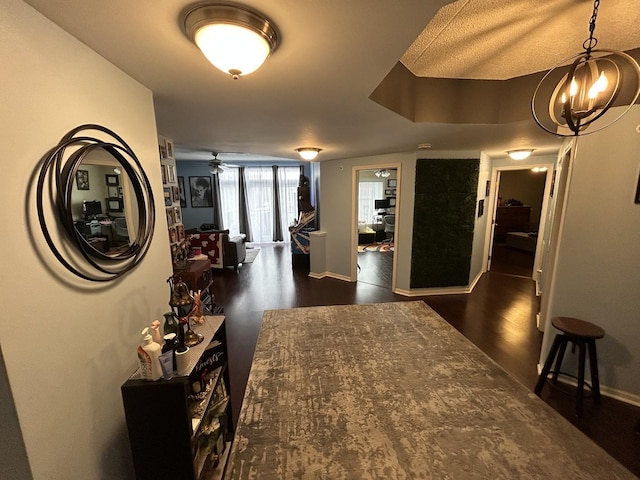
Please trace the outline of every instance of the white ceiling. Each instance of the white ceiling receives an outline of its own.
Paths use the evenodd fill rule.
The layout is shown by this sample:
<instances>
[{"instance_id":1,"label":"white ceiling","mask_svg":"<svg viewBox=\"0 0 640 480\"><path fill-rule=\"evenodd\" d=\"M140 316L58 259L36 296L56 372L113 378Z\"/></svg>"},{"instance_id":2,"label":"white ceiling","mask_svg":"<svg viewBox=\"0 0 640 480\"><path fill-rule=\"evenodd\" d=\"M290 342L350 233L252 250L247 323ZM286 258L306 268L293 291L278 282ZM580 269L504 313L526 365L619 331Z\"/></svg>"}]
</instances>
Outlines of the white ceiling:
<instances>
[{"instance_id":1,"label":"white ceiling","mask_svg":"<svg viewBox=\"0 0 640 480\"><path fill-rule=\"evenodd\" d=\"M500 125L457 125L412 122L368 99L371 93L400 59L415 75L455 78L502 79L548 69L567 56L578 53L586 36L593 3L582 0L461 0L450 5L447 0L247 0L243 3L266 14L279 28L283 41L271 58L254 74L235 80L212 67L181 30L182 12L194 2L187 0L25 0L34 8L153 91L158 133L174 140L178 159L211 159L210 151L221 152L220 159L231 160L223 154L234 152L241 158L296 158L295 147L312 146L322 147L321 160L416 150L418 143L431 143L434 150L483 150L494 153L525 146L537 148L539 152L554 150L560 139L543 131L532 120ZM601 48L632 49L640 46L640 0L608 0L600 6L596 34Z\"/></svg>"}]
</instances>

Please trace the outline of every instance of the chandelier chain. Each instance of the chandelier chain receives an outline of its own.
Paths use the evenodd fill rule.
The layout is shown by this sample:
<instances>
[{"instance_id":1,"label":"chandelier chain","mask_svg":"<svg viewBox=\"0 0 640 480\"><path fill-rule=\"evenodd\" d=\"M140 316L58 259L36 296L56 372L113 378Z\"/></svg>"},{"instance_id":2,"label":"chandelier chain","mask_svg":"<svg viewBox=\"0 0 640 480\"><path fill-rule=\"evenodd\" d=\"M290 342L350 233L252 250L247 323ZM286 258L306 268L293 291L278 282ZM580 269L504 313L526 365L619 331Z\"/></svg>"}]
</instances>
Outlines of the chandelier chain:
<instances>
[{"instance_id":1,"label":"chandelier chain","mask_svg":"<svg viewBox=\"0 0 640 480\"><path fill-rule=\"evenodd\" d=\"M600 0L594 0L594 6L591 18L589 22L589 38L583 42L583 47L586 51L587 55L589 56L592 50L597 44L597 39L594 35L595 30L596 26L596 22Z\"/></svg>"}]
</instances>

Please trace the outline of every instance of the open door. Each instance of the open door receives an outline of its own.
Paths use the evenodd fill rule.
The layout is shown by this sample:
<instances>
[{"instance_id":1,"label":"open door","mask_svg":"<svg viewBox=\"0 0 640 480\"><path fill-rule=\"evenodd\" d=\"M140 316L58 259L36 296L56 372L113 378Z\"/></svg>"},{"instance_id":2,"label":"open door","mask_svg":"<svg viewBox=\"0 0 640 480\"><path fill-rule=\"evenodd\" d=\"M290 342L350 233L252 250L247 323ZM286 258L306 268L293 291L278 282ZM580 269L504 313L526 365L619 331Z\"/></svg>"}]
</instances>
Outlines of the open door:
<instances>
[{"instance_id":1,"label":"open door","mask_svg":"<svg viewBox=\"0 0 640 480\"><path fill-rule=\"evenodd\" d=\"M500 273L534 278L539 250L539 237L545 222L548 194L551 186L549 169L551 164L501 167L494 168L494 192L491 213L490 233L488 249L487 270Z\"/></svg>"},{"instance_id":2,"label":"open door","mask_svg":"<svg viewBox=\"0 0 640 480\"><path fill-rule=\"evenodd\" d=\"M540 298L540 311L538 315L538 329L544 332L549 303L549 298L548 294L553 280L553 275L556 263L557 245L561 230L566 197L566 192L574 144L571 140L560 153L556 168L552 174L549 198L549 206L547 210L547 218L541 240L541 258L535 275L537 293Z\"/></svg>"},{"instance_id":3,"label":"open door","mask_svg":"<svg viewBox=\"0 0 640 480\"><path fill-rule=\"evenodd\" d=\"M376 166L363 166L354 168L354 215L355 235L354 250L352 254L352 280L391 289L395 288L396 238L397 213L400 183L400 165Z\"/></svg>"}]
</instances>

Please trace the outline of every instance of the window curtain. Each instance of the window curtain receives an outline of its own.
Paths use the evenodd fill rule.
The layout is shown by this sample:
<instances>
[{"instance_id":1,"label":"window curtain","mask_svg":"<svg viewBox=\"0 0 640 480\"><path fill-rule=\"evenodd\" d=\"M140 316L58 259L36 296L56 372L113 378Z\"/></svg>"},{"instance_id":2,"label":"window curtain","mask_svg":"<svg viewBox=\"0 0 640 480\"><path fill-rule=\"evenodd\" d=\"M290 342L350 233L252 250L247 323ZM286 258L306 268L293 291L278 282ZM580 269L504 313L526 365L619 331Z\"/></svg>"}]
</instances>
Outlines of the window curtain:
<instances>
[{"instance_id":1,"label":"window curtain","mask_svg":"<svg viewBox=\"0 0 640 480\"><path fill-rule=\"evenodd\" d=\"M300 175L302 170L297 167L267 166L269 167L244 167L236 169L225 169L224 173L218 176L222 210L221 217L225 226L233 236L243 232L247 237L247 241L265 243L288 240L288 227L298 219L298 205L297 190Z\"/></svg>"},{"instance_id":2,"label":"window curtain","mask_svg":"<svg viewBox=\"0 0 640 480\"><path fill-rule=\"evenodd\" d=\"M273 198L273 171L271 167L253 167L245 169L246 187L247 197L254 241L258 243L267 243L272 242L273 234L274 203Z\"/></svg>"},{"instance_id":3,"label":"window curtain","mask_svg":"<svg viewBox=\"0 0 640 480\"><path fill-rule=\"evenodd\" d=\"M297 188L299 184L299 178L303 170L296 167L280 167L278 170L278 181L280 208L280 216L282 223L282 227L283 231L287 231L289 226L295 223L298 218L298 199Z\"/></svg>"},{"instance_id":4,"label":"window curtain","mask_svg":"<svg viewBox=\"0 0 640 480\"><path fill-rule=\"evenodd\" d=\"M213 183L212 187L213 195L213 223L217 229L222 230L224 229L224 224L222 212L222 207L220 187L219 174L213 174Z\"/></svg>"},{"instance_id":5,"label":"window curtain","mask_svg":"<svg viewBox=\"0 0 640 480\"><path fill-rule=\"evenodd\" d=\"M218 175L219 179L221 203L222 207L222 217L225 228L229 229L231 235L237 235L240 233L239 212L239 169L233 168L226 169L222 175Z\"/></svg>"},{"instance_id":6,"label":"window curtain","mask_svg":"<svg viewBox=\"0 0 640 480\"><path fill-rule=\"evenodd\" d=\"M280 189L278 188L279 178L278 171L279 167L274 165L272 168L272 179L273 201L273 236L272 238L274 242L279 241L283 241L280 199Z\"/></svg>"},{"instance_id":7,"label":"window curtain","mask_svg":"<svg viewBox=\"0 0 640 480\"><path fill-rule=\"evenodd\" d=\"M238 190L239 188L238 196L239 202L238 206L239 220L239 232L245 234L247 242L253 242L253 239L251 225L251 218L249 208L250 203L248 199L247 186L245 167L240 167L238 175Z\"/></svg>"},{"instance_id":8,"label":"window curtain","mask_svg":"<svg viewBox=\"0 0 640 480\"><path fill-rule=\"evenodd\" d=\"M370 225L374 223L374 216L376 215L375 204L375 200L385 199L383 181L360 181L358 185L358 222L364 222Z\"/></svg>"}]
</instances>

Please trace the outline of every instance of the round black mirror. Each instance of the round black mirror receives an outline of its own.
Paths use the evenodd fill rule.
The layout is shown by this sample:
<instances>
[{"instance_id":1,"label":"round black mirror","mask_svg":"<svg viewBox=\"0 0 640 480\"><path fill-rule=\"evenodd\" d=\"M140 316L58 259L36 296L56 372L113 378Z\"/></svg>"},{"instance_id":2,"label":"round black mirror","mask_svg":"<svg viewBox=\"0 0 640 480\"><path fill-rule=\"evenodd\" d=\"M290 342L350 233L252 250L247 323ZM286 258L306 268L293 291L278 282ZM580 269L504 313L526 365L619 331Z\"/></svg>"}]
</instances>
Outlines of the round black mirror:
<instances>
[{"instance_id":1,"label":"round black mirror","mask_svg":"<svg viewBox=\"0 0 640 480\"><path fill-rule=\"evenodd\" d=\"M107 128L97 125L82 125L68 132L55 147L46 155L38 177L37 188L37 208L39 222L47 243L58 260L70 271L81 278L98 282L114 280L135 268L146 254L151 242L155 220L155 206L150 184L136 155L123 139ZM44 198L49 198L61 235L52 235L45 211Z\"/></svg>"}]
</instances>

